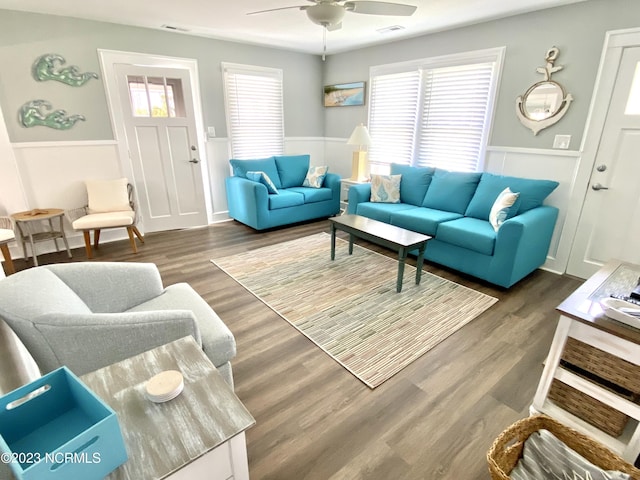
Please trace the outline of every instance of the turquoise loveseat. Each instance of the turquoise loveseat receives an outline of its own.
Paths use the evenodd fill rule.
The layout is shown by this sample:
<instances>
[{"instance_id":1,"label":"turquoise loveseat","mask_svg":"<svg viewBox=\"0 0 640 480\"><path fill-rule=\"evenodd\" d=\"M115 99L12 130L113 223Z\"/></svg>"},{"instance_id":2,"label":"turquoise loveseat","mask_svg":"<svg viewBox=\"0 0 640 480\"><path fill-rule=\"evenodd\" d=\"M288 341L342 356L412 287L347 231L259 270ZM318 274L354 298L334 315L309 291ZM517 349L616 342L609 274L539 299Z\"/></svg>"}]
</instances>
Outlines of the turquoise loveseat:
<instances>
[{"instance_id":1,"label":"turquoise loveseat","mask_svg":"<svg viewBox=\"0 0 640 480\"><path fill-rule=\"evenodd\" d=\"M348 213L361 215L432 236L425 251L425 259L507 288L511 286L545 263L558 214L558 208L542 204L544 200L558 185L556 181L528 179L477 172L454 172L438 169L392 164L391 175L401 175L399 203L371 202L371 184L354 185L349 190ZM498 196L507 187L520 196L509 209L505 220L496 231L489 220L489 214Z\"/></svg>"},{"instance_id":2,"label":"turquoise loveseat","mask_svg":"<svg viewBox=\"0 0 640 480\"><path fill-rule=\"evenodd\" d=\"M340 178L338 174L327 173L318 188L302 186L310 167L310 155L289 155L247 160L230 160L233 176L225 178L228 209L230 217L255 229L259 230L336 215L340 210ZM256 172L265 173L269 180L265 180L265 175L255 175Z\"/></svg>"}]
</instances>

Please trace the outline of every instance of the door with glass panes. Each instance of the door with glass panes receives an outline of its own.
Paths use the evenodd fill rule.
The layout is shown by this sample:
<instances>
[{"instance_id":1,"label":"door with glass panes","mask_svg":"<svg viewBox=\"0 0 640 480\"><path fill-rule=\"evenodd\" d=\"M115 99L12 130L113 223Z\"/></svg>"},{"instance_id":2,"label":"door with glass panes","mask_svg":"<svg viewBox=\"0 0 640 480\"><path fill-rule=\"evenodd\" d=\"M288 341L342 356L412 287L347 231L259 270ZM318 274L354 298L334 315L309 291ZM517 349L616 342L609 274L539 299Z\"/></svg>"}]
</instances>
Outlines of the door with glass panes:
<instances>
[{"instance_id":1,"label":"door with glass panes","mask_svg":"<svg viewBox=\"0 0 640 480\"><path fill-rule=\"evenodd\" d=\"M198 148L189 70L183 69L146 67L118 64L116 68L121 105L124 117L127 144L137 192L138 208L143 218L145 231L150 232L207 225L207 217L203 184L203 175Z\"/></svg>"}]
</instances>

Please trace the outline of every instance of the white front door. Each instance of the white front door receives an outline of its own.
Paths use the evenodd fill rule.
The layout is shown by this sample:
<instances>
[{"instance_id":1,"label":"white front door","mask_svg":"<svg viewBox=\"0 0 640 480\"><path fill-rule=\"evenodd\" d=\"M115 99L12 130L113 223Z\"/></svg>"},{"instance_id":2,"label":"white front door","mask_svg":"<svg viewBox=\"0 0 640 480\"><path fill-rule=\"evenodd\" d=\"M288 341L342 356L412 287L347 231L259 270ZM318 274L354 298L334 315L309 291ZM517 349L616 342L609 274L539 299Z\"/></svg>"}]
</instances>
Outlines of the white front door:
<instances>
[{"instance_id":1,"label":"white front door","mask_svg":"<svg viewBox=\"0 0 640 480\"><path fill-rule=\"evenodd\" d=\"M123 114L124 127L138 201L138 209L142 216L145 231L150 232L207 225L207 218L202 169L198 144L190 74L187 69L134 66L127 64L117 64L115 69L117 77L117 86Z\"/></svg>"},{"instance_id":2,"label":"white front door","mask_svg":"<svg viewBox=\"0 0 640 480\"><path fill-rule=\"evenodd\" d=\"M607 261L615 258L634 263L640 263L640 54L640 46L623 48L618 65L617 73L589 184L568 266L567 273L584 278L591 276Z\"/></svg>"}]
</instances>

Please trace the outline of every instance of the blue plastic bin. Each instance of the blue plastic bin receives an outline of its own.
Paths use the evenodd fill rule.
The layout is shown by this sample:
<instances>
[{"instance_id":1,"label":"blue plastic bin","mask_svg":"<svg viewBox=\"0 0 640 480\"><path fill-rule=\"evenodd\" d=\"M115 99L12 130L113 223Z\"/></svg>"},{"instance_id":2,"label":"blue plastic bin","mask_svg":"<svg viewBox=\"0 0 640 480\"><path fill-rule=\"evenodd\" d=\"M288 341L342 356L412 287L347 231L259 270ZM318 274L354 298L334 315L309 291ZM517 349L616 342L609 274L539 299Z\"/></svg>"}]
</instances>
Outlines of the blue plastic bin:
<instances>
[{"instance_id":1,"label":"blue plastic bin","mask_svg":"<svg viewBox=\"0 0 640 480\"><path fill-rule=\"evenodd\" d=\"M17 480L97 480L103 478L127 460L127 455L121 432L115 412L91 391L67 367L62 367L0 398L0 448L2 452L2 461L9 464Z\"/></svg>"}]
</instances>

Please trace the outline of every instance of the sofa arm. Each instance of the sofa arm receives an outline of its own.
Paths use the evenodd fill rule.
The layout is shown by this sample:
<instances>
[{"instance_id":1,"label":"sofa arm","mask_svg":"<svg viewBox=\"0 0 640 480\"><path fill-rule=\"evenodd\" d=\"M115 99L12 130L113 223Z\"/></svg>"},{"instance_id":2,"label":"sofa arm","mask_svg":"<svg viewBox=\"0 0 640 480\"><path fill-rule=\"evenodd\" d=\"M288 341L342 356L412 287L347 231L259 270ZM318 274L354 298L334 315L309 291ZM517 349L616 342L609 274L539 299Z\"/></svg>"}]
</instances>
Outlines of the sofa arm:
<instances>
[{"instance_id":1,"label":"sofa arm","mask_svg":"<svg viewBox=\"0 0 640 480\"><path fill-rule=\"evenodd\" d=\"M510 285L545 263L559 211L556 207L545 205L530 210L505 221L497 232L494 254L495 260L492 265L491 270L497 274L500 270L511 273Z\"/></svg>"},{"instance_id":2,"label":"sofa arm","mask_svg":"<svg viewBox=\"0 0 640 480\"><path fill-rule=\"evenodd\" d=\"M190 335L201 345L201 338L194 314L187 310L164 310L166 311L87 314L65 314L55 313L42 315L34 321L34 327L41 335L40 345L31 344L28 348L43 374L66 364L77 376L87 373L181 338Z\"/></svg>"},{"instance_id":3,"label":"sofa arm","mask_svg":"<svg viewBox=\"0 0 640 480\"><path fill-rule=\"evenodd\" d=\"M76 263L47 265L42 267L51 271L76 293L92 312L98 313L122 312L159 295L164 291L159 271L156 265L152 263L113 262L84 262Z\"/></svg>"},{"instance_id":4,"label":"sofa arm","mask_svg":"<svg viewBox=\"0 0 640 480\"><path fill-rule=\"evenodd\" d=\"M256 228L259 223L259 219L264 218L268 215L268 192L266 186L260 183L243 178L234 176L225 178L227 202L228 206L229 216L241 222Z\"/></svg>"},{"instance_id":5,"label":"sofa arm","mask_svg":"<svg viewBox=\"0 0 640 480\"><path fill-rule=\"evenodd\" d=\"M352 214L356 214L357 210L357 205L360 203L369 202L371 194L371 183L364 183L351 186L348 192L348 202L347 213Z\"/></svg>"}]
</instances>

